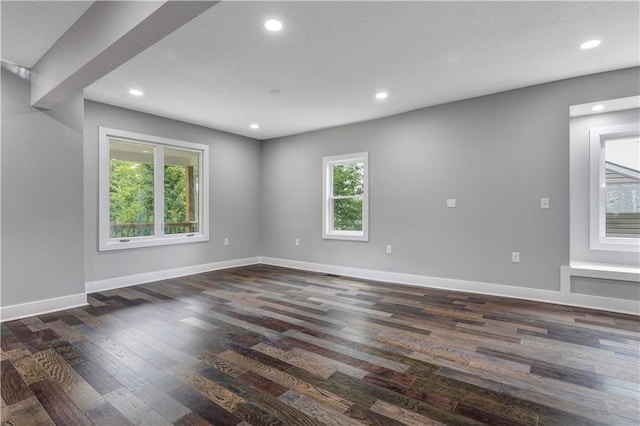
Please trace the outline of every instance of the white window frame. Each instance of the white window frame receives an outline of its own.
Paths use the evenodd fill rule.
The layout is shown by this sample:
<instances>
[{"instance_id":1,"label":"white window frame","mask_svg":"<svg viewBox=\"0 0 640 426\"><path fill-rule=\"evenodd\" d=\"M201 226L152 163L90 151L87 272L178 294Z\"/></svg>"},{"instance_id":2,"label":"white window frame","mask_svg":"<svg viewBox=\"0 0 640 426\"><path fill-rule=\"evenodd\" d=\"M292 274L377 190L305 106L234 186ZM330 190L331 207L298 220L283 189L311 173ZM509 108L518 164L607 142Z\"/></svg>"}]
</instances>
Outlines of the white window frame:
<instances>
[{"instance_id":1,"label":"white window frame","mask_svg":"<svg viewBox=\"0 0 640 426\"><path fill-rule=\"evenodd\" d=\"M369 167L368 163L369 157L368 152L360 152L360 153L323 157L323 186L322 191L323 195L322 234L322 239L331 239L361 241L368 241L369 237ZM362 231L343 231L333 229L333 202L333 166L342 164L355 163L363 163L363 194L357 198L362 198Z\"/></svg>"},{"instance_id":2,"label":"white window frame","mask_svg":"<svg viewBox=\"0 0 640 426\"><path fill-rule=\"evenodd\" d=\"M633 123L624 125L595 128L590 129L590 250L596 250L630 252L640 252L640 238L606 237L606 229L605 192L606 188L605 175L605 141L636 136L640 131L640 123Z\"/></svg>"},{"instance_id":3,"label":"white window frame","mask_svg":"<svg viewBox=\"0 0 640 426\"><path fill-rule=\"evenodd\" d=\"M106 251L187 243L209 241L209 147L206 145L131 132L99 126L99 251ZM199 152L200 161L199 198L199 231L187 234L164 234L164 188L163 173L156 172L154 182L154 225L155 235L151 236L124 238L110 238L110 178L109 151L111 138L134 143L149 145L154 151L154 171L164 170L164 148L174 148Z\"/></svg>"}]
</instances>

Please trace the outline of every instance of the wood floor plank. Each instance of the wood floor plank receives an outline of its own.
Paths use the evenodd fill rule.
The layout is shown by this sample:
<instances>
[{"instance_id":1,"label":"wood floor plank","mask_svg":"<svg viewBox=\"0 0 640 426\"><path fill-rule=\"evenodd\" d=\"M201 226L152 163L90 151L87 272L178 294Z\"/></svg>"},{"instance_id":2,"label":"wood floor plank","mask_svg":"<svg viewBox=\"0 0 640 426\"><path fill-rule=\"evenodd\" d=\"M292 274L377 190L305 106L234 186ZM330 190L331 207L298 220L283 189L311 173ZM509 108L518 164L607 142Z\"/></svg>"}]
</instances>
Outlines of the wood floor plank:
<instances>
[{"instance_id":1,"label":"wood floor plank","mask_svg":"<svg viewBox=\"0 0 640 426\"><path fill-rule=\"evenodd\" d=\"M87 415L91 421L98 425L121 426L129 426L135 425L119 411L109 403L105 403L86 412Z\"/></svg>"},{"instance_id":2,"label":"wood floor plank","mask_svg":"<svg viewBox=\"0 0 640 426\"><path fill-rule=\"evenodd\" d=\"M238 379L252 386L257 389L261 390L275 397L278 397L289 390L285 387L280 385L264 377L254 373L249 370L238 377Z\"/></svg>"},{"instance_id":3,"label":"wood floor plank","mask_svg":"<svg viewBox=\"0 0 640 426\"><path fill-rule=\"evenodd\" d=\"M74 370L86 381L100 393L103 395L121 387L123 385L98 364L92 361L84 361L84 362L73 365Z\"/></svg>"},{"instance_id":4,"label":"wood floor plank","mask_svg":"<svg viewBox=\"0 0 640 426\"><path fill-rule=\"evenodd\" d=\"M210 426L211 424L203 418L192 412L188 413L190 414L185 415L174 422L174 426Z\"/></svg>"},{"instance_id":5,"label":"wood floor plank","mask_svg":"<svg viewBox=\"0 0 640 426\"><path fill-rule=\"evenodd\" d=\"M364 351L353 347L354 345L350 343L350 346L343 345L337 343L336 339L329 341L306 334L295 331L286 331L284 335L313 344L313 349L317 351L320 347L332 352L322 352L327 353L338 353L356 360L350 365L359 365L364 361L402 373L406 372L410 368L406 364L381 356L374 354L375 350L370 350ZM343 358L347 363L347 359Z\"/></svg>"},{"instance_id":6,"label":"wood floor plank","mask_svg":"<svg viewBox=\"0 0 640 426\"><path fill-rule=\"evenodd\" d=\"M293 376L276 369L263 364L255 360L236 353L232 351L227 351L219 355L223 358L246 368L289 389L293 389L302 394L333 408L339 412L343 412L347 410L352 403L332 393L316 387L300 380Z\"/></svg>"},{"instance_id":7,"label":"wood floor plank","mask_svg":"<svg viewBox=\"0 0 640 426\"><path fill-rule=\"evenodd\" d=\"M357 404L355 404L347 410L344 414L348 416L362 424L366 425L375 426L401 426L405 424L398 421L382 415L365 408L364 408Z\"/></svg>"},{"instance_id":8,"label":"wood floor plank","mask_svg":"<svg viewBox=\"0 0 640 426\"><path fill-rule=\"evenodd\" d=\"M32 396L28 398L16 403L3 407L0 411L0 421L3 426L55 426L54 422L35 396Z\"/></svg>"},{"instance_id":9,"label":"wood floor plank","mask_svg":"<svg viewBox=\"0 0 640 426\"><path fill-rule=\"evenodd\" d=\"M33 392L40 403L54 422L61 425L69 424L78 425L92 425L93 423L75 404L63 390L56 381L50 379L32 384L30 387Z\"/></svg>"},{"instance_id":10,"label":"wood floor plank","mask_svg":"<svg viewBox=\"0 0 640 426\"><path fill-rule=\"evenodd\" d=\"M294 391L291 390L280 396L279 399L291 406L317 420L322 423L329 424L350 426L359 426L359 422L356 421L342 413L334 411L312 399L303 396Z\"/></svg>"},{"instance_id":11,"label":"wood floor plank","mask_svg":"<svg viewBox=\"0 0 640 426\"><path fill-rule=\"evenodd\" d=\"M143 401L137 397L126 388L119 388L103 396L107 401L121 413L132 423L137 425L141 424L163 426L172 424L150 407Z\"/></svg>"},{"instance_id":12,"label":"wood floor plank","mask_svg":"<svg viewBox=\"0 0 640 426\"><path fill-rule=\"evenodd\" d=\"M251 348L271 356L276 357L288 363L288 364L297 366L325 378L329 377L337 370L329 366L315 360L309 358L304 354L299 354L294 351L296 349L284 350L262 343L261 343Z\"/></svg>"},{"instance_id":13,"label":"wood floor plank","mask_svg":"<svg viewBox=\"0 0 640 426\"><path fill-rule=\"evenodd\" d=\"M238 407L246 402L243 398L237 395L223 387L193 371L183 369L174 374L189 387L196 390L204 396L229 412L234 412Z\"/></svg>"},{"instance_id":14,"label":"wood floor plank","mask_svg":"<svg viewBox=\"0 0 640 426\"><path fill-rule=\"evenodd\" d=\"M354 424L387 426L443 424L626 426L640 424L640 317L535 302L409 286L261 265L250 265L89 294L90 305L0 324L1 404L3 424L115 425L120 424L231 425L235 426L282 425L308 426Z\"/></svg>"},{"instance_id":15,"label":"wood floor plank","mask_svg":"<svg viewBox=\"0 0 640 426\"><path fill-rule=\"evenodd\" d=\"M17 403L33 396L32 392L10 361L5 360L0 362L1 369L0 374L0 386L2 398L7 405L9 405Z\"/></svg>"},{"instance_id":16,"label":"wood floor plank","mask_svg":"<svg viewBox=\"0 0 640 426\"><path fill-rule=\"evenodd\" d=\"M182 386L171 390L170 395L198 415L213 424L228 425L236 425L240 423L241 419L208 399L200 393L187 386Z\"/></svg>"},{"instance_id":17,"label":"wood floor plank","mask_svg":"<svg viewBox=\"0 0 640 426\"><path fill-rule=\"evenodd\" d=\"M439 422L425 417L400 407L379 400L369 409L372 411L387 417L398 421L406 425L415 426L444 426L444 423Z\"/></svg>"},{"instance_id":18,"label":"wood floor plank","mask_svg":"<svg viewBox=\"0 0 640 426\"><path fill-rule=\"evenodd\" d=\"M69 390L79 381L77 375L71 366L65 362L63 358L58 355L53 349L48 349L34 354L34 357L44 371L60 385L63 390Z\"/></svg>"},{"instance_id":19,"label":"wood floor plank","mask_svg":"<svg viewBox=\"0 0 640 426\"><path fill-rule=\"evenodd\" d=\"M25 355L23 351L20 358L16 357L12 362L13 365L28 386L29 385L52 378L28 350Z\"/></svg>"},{"instance_id":20,"label":"wood floor plank","mask_svg":"<svg viewBox=\"0 0 640 426\"><path fill-rule=\"evenodd\" d=\"M244 404L234 413L244 420L237 426L247 426L251 425L260 426L277 426L281 425L284 426L288 424L273 415L251 404Z\"/></svg>"},{"instance_id":21,"label":"wood floor plank","mask_svg":"<svg viewBox=\"0 0 640 426\"><path fill-rule=\"evenodd\" d=\"M241 414L248 409L251 413L256 412L251 407L255 407L260 411L268 413L286 424L294 424L304 426L312 426L320 424L305 414L298 411L276 398L269 392L259 392L259 389L268 381L283 390L280 394L288 390L280 385L276 384L261 376L249 371L239 377L237 379L214 367L209 367L198 371L201 375L225 387L231 391L245 399L249 403L240 407L234 414L250 422ZM254 379L260 381L260 385L255 387L253 379L245 380L248 372L250 376L258 376Z\"/></svg>"}]
</instances>

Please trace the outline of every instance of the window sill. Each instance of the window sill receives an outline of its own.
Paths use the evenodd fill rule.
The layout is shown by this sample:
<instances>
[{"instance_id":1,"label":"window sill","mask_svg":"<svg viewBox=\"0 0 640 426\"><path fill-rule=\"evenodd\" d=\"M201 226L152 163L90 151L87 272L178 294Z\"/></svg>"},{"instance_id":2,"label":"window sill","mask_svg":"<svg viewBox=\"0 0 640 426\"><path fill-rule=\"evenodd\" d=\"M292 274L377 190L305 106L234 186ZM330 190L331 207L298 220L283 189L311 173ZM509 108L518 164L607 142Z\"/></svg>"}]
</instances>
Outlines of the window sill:
<instances>
[{"instance_id":1,"label":"window sill","mask_svg":"<svg viewBox=\"0 0 640 426\"><path fill-rule=\"evenodd\" d=\"M100 243L99 252L131 249L139 248L162 246L168 246L176 244L180 244L210 241L208 235L200 234L194 234L193 236L179 235L167 236L160 238L149 238L142 237L132 238L127 241L121 240L110 240L105 243Z\"/></svg>"},{"instance_id":2,"label":"window sill","mask_svg":"<svg viewBox=\"0 0 640 426\"><path fill-rule=\"evenodd\" d=\"M322 236L323 239L343 240L350 241L368 241L368 235L364 235L360 233L327 233Z\"/></svg>"},{"instance_id":3,"label":"window sill","mask_svg":"<svg viewBox=\"0 0 640 426\"><path fill-rule=\"evenodd\" d=\"M640 267L633 267L635 266L585 262L571 262L570 266L563 266L562 269L563 273L567 273L569 277L574 276L625 281L636 282L640 282Z\"/></svg>"}]
</instances>

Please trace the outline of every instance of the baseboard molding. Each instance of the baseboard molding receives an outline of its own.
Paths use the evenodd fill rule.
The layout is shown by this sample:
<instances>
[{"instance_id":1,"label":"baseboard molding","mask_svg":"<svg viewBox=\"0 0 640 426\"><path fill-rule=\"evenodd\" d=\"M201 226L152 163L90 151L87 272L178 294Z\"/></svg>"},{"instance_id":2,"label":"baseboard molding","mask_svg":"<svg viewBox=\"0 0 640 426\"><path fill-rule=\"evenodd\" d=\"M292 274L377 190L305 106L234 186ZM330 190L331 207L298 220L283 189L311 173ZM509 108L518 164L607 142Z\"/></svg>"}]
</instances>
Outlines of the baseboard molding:
<instances>
[{"instance_id":1,"label":"baseboard molding","mask_svg":"<svg viewBox=\"0 0 640 426\"><path fill-rule=\"evenodd\" d=\"M170 269L107 279L86 282L85 287L86 293L91 293L157 281L208 272L217 270L250 265L260 263L260 257L247 258L230 260Z\"/></svg>"},{"instance_id":2,"label":"baseboard molding","mask_svg":"<svg viewBox=\"0 0 640 426\"><path fill-rule=\"evenodd\" d=\"M513 298L601 310L636 315L640 315L640 303L636 301L587 295L571 293L564 291L545 290L472 281L434 277L340 266L268 257L261 257L259 263L290 268L339 275L376 281L453 291L460 291L480 294Z\"/></svg>"},{"instance_id":3,"label":"baseboard molding","mask_svg":"<svg viewBox=\"0 0 640 426\"><path fill-rule=\"evenodd\" d=\"M85 293L81 293L72 295L42 300L7 306L0 307L0 322L8 321L57 311L87 305L87 298Z\"/></svg>"},{"instance_id":4,"label":"baseboard molding","mask_svg":"<svg viewBox=\"0 0 640 426\"><path fill-rule=\"evenodd\" d=\"M12 320L87 305L86 294L212 271L256 264L263 264L371 280L422 287L514 298L616 312L636 315L640 315L640 303L635 301L571 293L568 285L563 285L560 291L544 290L480 282L374 270L267 257L251 257L158 271L89 282L85 284L85 293L72 295L8 306L0 307L0 322ZM562 275L567 275L566 269Z\"/></svg>"}]
</instances>

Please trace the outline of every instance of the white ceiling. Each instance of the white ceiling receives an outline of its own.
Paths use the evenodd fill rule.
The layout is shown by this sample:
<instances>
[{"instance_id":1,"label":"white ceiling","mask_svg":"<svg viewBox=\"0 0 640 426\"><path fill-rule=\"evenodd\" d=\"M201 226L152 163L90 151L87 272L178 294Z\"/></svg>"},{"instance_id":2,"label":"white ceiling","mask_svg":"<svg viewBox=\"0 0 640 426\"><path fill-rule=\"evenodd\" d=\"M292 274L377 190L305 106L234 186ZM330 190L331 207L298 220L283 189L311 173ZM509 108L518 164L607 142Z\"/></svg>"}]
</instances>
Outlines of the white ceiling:
<instances>
[{"instance_id":1,"label":"white ceiling","mask_svg":"<svg viewBox=\"0 0 640 426\"><path fill-rule=\"evenodd\" d=\"M566 78L640 65L640 3L636 2L308 2L259 2L227 1L217 5L84 90L85 98L228 131L258 139L265 139L382 117L423 107ZM2 1L2 58L29 67L82 12L88 2L49 2L46 13L31 2L17 2L8 9ZM284 27L278 34L265 31L263 21L275 17L283 21ZM596 38L603 40L600 47L587 51L579 50L581 42ZM373 98L378 90L388 90L389 98L381 101ZM128 89L135 87L145 91L142 97L129 96ZM249 129L249 123L260 123L260 130Z\"/></svg>"},{"instance_id":2,"label":"white ceiling","mask_svg":"<svg viewBox=\"0 0 640 426\"><path fill-rule=\"evenodd\" d=\"M0 4L1 18L1 44L2 60L30 68L37 62L66 31L91 5L93 1L6 1L2 0Z\"/></svg>"}]
</instances>

